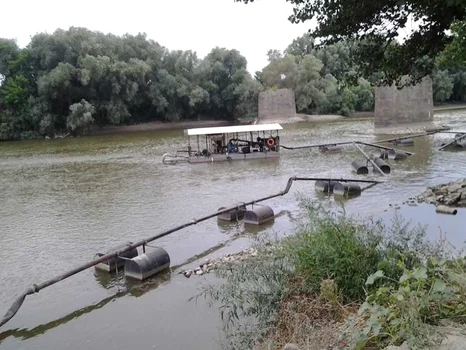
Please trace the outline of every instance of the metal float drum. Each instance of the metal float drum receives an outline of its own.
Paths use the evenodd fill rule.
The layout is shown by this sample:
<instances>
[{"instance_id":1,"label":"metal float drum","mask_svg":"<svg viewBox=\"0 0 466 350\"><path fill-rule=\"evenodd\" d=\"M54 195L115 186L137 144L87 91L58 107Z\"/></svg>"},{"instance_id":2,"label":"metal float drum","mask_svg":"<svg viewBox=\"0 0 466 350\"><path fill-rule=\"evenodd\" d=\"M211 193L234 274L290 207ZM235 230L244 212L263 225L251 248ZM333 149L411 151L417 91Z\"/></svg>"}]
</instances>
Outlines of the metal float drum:
<instances>
[{"instance_id":1,"label":"metal float drum","mask_svg":"<svg viewBox=\"0 0 466 350\"><path fill-rule=\"evenodd\" d=\"M407 158L407 153L401 151L391 150L389 151L388 152L388 158L392 160L403 160Z\"/></svg>"},{"instance_id":2,"label":"metal float drum","mask_svg":"<svg viewBox=\"0 0 466 350\"><path fill-rule=\"evenodd\" d=\"M388 174L390 174L391 170L390 166L382 159L380 158L375 158L374 161L375 164L381 169L383 173ZM375 169L374 170L375 172Z\"/></svg>"},{"instance_id":3,"label":"metal float drum","mask_svg":"<svg viewBox=\"0 0 466 350\"><path fill-rule=\"evenodd\" d=\"M466 137L456 142L456 148L463 149L465 149L466 147Z\"/></svg>"},{"instance_id":4,"label":"metal float drum","mask_svg":"<svg viewBox=\"0 0 466 350\"><path fill-rule=\"evenodd\" d=\"M356 196L360 195L362 191L360 186L358 184L344 183L336 183L333 190L334 194L334 195L345 196Z\"/></svg>"},{"instance_id":5,"label":"metal float drum","mask_svg":"<svg viewBox=\"0 0 466 350\"><path fill-rule=\"evenodd\" d=\"M274 219L274 213L271 207L264 205L254 205L252 209L251 210L247 210L244 216L244 222L247 224L261 225L261 224L265 223Z\"/></svg>"},{"instance_id":6,"label":"metal float drum","mask_svg":"<svg viewBox=\"0 0 466 350\"><path fill-rule=\"evenodd\" d=\"M365 161L361 160L355 160L352 162L352 166L355 172L359 175L365 175L369 173L369 171Z\"/></svg>"},{"instance_id":7,"label":"metal float drum","mask_svg":"<svg viewBox=\"0 0 466 350\"><path fill-rule=\"evenodd\" d=\"M167 252L162 248L158 247L156 248L151 248L145 253L134 258L126 261L125 268L125 276L128 277L140 280L143 280L169 268L170 266L170 258Z\"/></svg>"},{"instance_id":8,"label":"metal float drum","mask_svg":"<svg viewBox=\"0 0 466 350\"><path fill-rule=\"evenodd\" d=\"M326 181L320 180L315 182L315 190L319 192L326 193L332 193L335 185L338 182L334 181Z\"/></svg>"},{"instance_id":9,"label":"metal float drum","mask_svg":"<svg viewBox=\"0 0 466 350\"><path fill-rule=\"evenodd\" d=\"M95 265L95 269L103 271L112 272L119 268L124 266L126 259L131 259L137 256L138 252L136 248L134 248L122 254L118 257L112 258L104 262ZM129 243L119 245L112 248L105 253L97 253L94 258L96 259L101 257L105 255L122 249L133 243L131 242L127 242Z\"/></svg>"},{"instance_id":10,"label":"metal float drum","mask_svg":"<svg viewBox=\"0 0 466 350\"><path fill-rule=\"evenodd\" d=\"M438 213L445 214L456 215L457 213L457 209L443 205L440 205L436 207L436 212Z\"/></svg>"},{"instance_id":11,"label":"metal float drum","mask_svg":"<svg viewBox=\"0 0 466 350\"><path fill-rule=\"evenodd\" d=\"M343 148L340 146L323 146L319 148L322 153L336 153L341 152Z\"/></svg>"},{"instance_id":12,"label":"metal float drum","mask_svg":"<svg viewBox=\"0 0 466 350\"><path fill-rule=\"evenodd\" d=\"M238 207L225 213L220 214L217 216L218 220L229 221L236 221L242 219L247 209L244 203L237 203L236 206ZM218 211L226 209L228 207L219 207Z\"/></svg>"},{"instance_id":13,"label":"metal float drum","mask_svg":"<svg viewBox=\"0 0 466 350\"><path fill-rule=\"evenodd\" d=\"M389 151L384 149L379 149L374 153L374 157L384 159L389 159Z\"/></svg>"}]
</instances>

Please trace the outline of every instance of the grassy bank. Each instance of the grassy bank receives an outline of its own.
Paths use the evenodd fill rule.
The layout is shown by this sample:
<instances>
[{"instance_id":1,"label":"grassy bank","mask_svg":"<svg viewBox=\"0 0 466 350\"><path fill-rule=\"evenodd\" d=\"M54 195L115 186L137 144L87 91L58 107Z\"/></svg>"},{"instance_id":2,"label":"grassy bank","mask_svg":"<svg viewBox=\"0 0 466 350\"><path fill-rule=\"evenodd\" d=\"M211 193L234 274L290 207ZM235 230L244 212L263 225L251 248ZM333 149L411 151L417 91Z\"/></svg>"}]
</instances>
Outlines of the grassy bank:
<instances>
[{"instance_id":1,"label":"grassy bank","mask_svg":"<svg viewBox=\"0 0 466 350\"><path fill-rule=\"evenodd\" d=\"M295 343L302 349L381 349L390 345L407 344L410 349L432 347L442 341L442 334L435 327L447 320L453 320L457 323L466 321L466 267L464 260L454 258L456 252L448 248L447 242L429 242L426 238L426 229L419 226L413 228L397 216L390 226L374 221L360 221L347 217L341 209L326 210L302 199L302 206L308 215L296 228L296 234L280 241L265 239L258 243L259 254L244 261L227 264L219 268L216 273L222 282L219 286L206 285L201 294L219 303L226 337L225 349L281 349L288 343Z\"/></svg>"}]
</instances>

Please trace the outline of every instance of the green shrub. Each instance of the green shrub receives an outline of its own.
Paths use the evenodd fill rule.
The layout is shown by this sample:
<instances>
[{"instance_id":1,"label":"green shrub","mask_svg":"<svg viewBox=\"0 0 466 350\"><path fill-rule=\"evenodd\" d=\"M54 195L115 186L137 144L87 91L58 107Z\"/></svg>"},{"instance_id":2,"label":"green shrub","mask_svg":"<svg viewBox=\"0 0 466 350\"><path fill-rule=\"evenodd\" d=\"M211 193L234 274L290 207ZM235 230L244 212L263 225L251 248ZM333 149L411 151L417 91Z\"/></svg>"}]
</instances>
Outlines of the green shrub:
<instances>
[{"instance_id":1,"label":"green shrub","mask_svg":"<svg viewBox=\"0 0 466 350\"><path fill-rule=\"evenodd\" d=\"M299 228L297 235L290 238L285 244L286 248L295 259L295 265L299 274L303 279L304 285L313 293L318 293L321 281L329 278L334 280L341 294L341 298L343 302L362 301L365 297L364 283L369 275L376 271L379 262L384 258L379 248L382 241L381 227L378 223L372 224L361 224L345 215L333 215L307 203L306 207L309 215L307 223Z\"/></svg>"},{"instance_id":2,"label":"green shrub","mask_svg":"<svg viewBox=\"0 0 466 350\"><path fill-rule=\"evenodd\" d=\"M423 349L430 348L438 344L443 337L432 326L440 324L441 320L450 319L464 323L466 319L466 264L464 259L442 260L431 258L428 262L413 269L406 268L403 261L399 261L398 266L404 270L402 276L397 280L388 277L380 270L368 278L366 285L371 285L377 281L382 282L380 287L369 294L359 310L357 317L348 320L348 327L345 333L351 348L362 349L368 346L385 347L389 345L399 345L406 341L409 349Z\"/></svg>"}]
</instances>

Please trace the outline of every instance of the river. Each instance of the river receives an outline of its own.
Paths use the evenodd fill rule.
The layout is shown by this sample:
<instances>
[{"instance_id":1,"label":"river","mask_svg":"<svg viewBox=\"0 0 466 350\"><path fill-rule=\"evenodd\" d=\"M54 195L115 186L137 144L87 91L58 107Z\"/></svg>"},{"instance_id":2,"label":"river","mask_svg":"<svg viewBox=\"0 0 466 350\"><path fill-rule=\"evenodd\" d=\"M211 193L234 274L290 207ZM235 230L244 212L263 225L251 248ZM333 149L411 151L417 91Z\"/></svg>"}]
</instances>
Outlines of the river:
<instances>
[{"instance_id":1,"label":"river","mask_svg":"<svg viewBox=\"0 0 466 350\"><path fill-rule=\"evenodd\" d=\"M120 134L56 140L43 140L0 143L0 314L4 313L18 294L28 287L93 258L95 254L123 242L140 239L212 212L223 206L283 191L289 176L358 177L351 172L351 160L362 157L351 147L339 154L327 155L314 150L283 150L280 159L222 163L162 165L161 154L185 147L183 131L165 131ZM194 276L188 279L177 273L180 267L194 267L197 259L216 257L247 247L257 234L291 234L300 211L296 197L299 193L316 198L313 182L297 182L288 195L265 202L278 214L273 224L257 228L246 227L242 224L220 224L214 219L195 225L154 242L169 251L173 270L141 283L126 281L122 276L110 276L90 269L27 298L17 315L0 330L0 349L75 349L90 348L113 349L218 349L221 332L218 310L201 299L197 302L187 300L198 293L200 285L214 276ZM388 220L393 217L395 204L401 204L400 213L408 219L428 224L430 237L437 238L441 227L453 245L460 246L466 238L463 230L466 214L462 209L456 216L437 215L433 205L403 206L403 201L424 191L426 186L455 180L466 175L466 152L436 152L442 140L452 139L452 135L439 135L416 139L414 147L406 148L416 153L405 161L391 162L392 170L385 183L370 188L359 197L345 202L348 214L365 216L372 215ZM351 120L330 123L286 124L280 138L283 145L292 146L357 139L370 141L382 139L387 135L373 136L373 120ZM435 123L466 131L466 121L463 110L436 114ZM371 173L367 178L381 178Z\"/></svg>"}]
</instances>

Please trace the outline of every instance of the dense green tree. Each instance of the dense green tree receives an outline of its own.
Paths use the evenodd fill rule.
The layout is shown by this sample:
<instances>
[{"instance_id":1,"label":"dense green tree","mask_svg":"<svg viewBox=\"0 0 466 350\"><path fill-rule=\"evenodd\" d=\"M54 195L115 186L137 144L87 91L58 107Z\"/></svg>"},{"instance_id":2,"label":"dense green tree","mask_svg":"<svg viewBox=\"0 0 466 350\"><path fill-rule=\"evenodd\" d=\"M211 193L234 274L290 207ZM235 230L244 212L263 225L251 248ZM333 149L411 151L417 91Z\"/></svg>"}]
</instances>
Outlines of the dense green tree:
<instances>
[{"instance_id":1,"label":"dense green tree","mask_svg":"<svg viewBox=\"0 0 466 350\"><path fill-rule=\"evenodd\" d=\"M193 51L171 51L148 39L145 34L117 36L73 27L68 30L58 30L51 34L40 33L32 37L30 44L21 50L13 40L0 39L0 139L42 136L67 131L76 134L84 132L93 124L97 126L127 124L159 120L173 121L186 119L211 118L232 120L236 118L253 118L257 116L257 97L263 86L251 77L246 68L246 60L238 51L215 48L201 61Z\"/></svg>"},{"instance_id":2,"label":"dense green tree","mask_svg":"<svg viewBox=\"0 0 466 350\"><path fill-rule=\"evenodd\" d=\"M444 102L450 98L453 93L454 81L453 77L449 74L448 70L436 70L432 76L433 82L433 87L434 101L439 102Z\"/></svg>"},{"instance_id":3,"label":"dense green tree","mask_svg":"<svg viewBox=\"0 0 466 350\"><path fill-rule=\"evenodd\" d=\"M85 129L94 122L94 118L92 116L95 112L95 108L89 103L84 99L80 102L74 104L69 107L70 113L67 117L66 122L67 128L74 134L82 134Z\"/></svg>"},{"instance_id":4,"label":"dense green tree","mask_svg":"<svg viewBox=\"0 0 466 350\"><path fill-rule=\"evenodd\" d=\"M298 57L303 57L307 55L312 54L314 53L315 45L314 39L310 36L306 34L303 35L293 40L293 42L286 48L285 53L288 54ZM269 52L273 51L274 50L270 50Z\"/></svg>"},{"instance_id":5,"label":"dense green tree","mask_svg":"<svg viewBox=\"0 0 466 350\"><path fill-rule=\"evenodd\" d=\"M452 34L452 40L446 47L440 58L441 62L447 65L464 66L466 65L466 20L462 20L454 23L451 28Z\"/></svg>"},{"instance_id":6,"label":"dense green tree","mask_svg":"<svg viewBox=\"0 0 466 350\"><path fill-rule=\"evenodd\" d=\"M357 55L368 48L374 52L373 60L392 58L387 49L397 53L400 45L392 42L385 46L377 44L378 40L343 40L327 45L316 45L316 41L309 33L297 38L282 52L276 49L269 50L267 66L253 77L248 73L246 59L237 51L216 47L203 59L198 58L195 52L177 50L171 51L148 39L145 34L117 36L73 27L68 30L58 30L51 34L41 33L33 36L29 45L21 50L13 40L0 39L0 140L52 136L58 133L81 134L92 128L108 125L131 124L159 120L168 121L191 120L208 118L231 120L242 118L253 119L257 117L258 93L265 89L289 88L294 89L298 113L338 113L347 115L355 111L368 111L374 108L373 85L387 77L387 65L383 64L385 70L372 72L366 79L358 78L361 67L367 67L367 61ZM447 61L445 55L438 57L433 74L435 102L466 101L466 64L458 59L459 52L454 61ZM457 26L454 30L456 41L461 42L462 28ZM453 41L447 50L458 52L462 49Z\"/></svg>"},{"instance_id":7,"label":"dense green tree","mask_svg":"<svg viewBox=\"0 0 466 350\"><path fill-rule=\"evenodd\" d=\"M291 22L296 23L314 20L317 26L310 31L311 36L317 39L324 44L330 44L348 39L362 40L367 43L355 48L359 63L358 70L367 77L374 72L383 72L383 83L390 83L394 81L400 81L401 76L410 75L415 82L433 71L437 55L452 41L447 31L453 26L454 31L464 34L464 22L466 18L466 0L407 0L403 1L383 0L286 0L293 4L294 8L293 13L289 18ZM452 51L464 51L464 36L458 35L457 39L451 47ZM412 28L412 33L404 40L394 41L400 37L400 33L408 31L412 20L420 25ZM235 0L247 3L254 0Z\"/></svg>"},{"instance_id":8,"label":"dense green tree","mask_svg":"<svg viewBox=\"0 0 466 350\"><path fill-rule=\"evenodd\" d=\"M372 111L374 108L374 90L370 83L366 80L364 78L360 78L357 85L354 85L350 87L351 92L355 95L355 102L354 109L357 111Z\"/></svg>"},{"instance_id":9,"label":"dense green tree","mask_svg":"<svg viewBox=\"0 0 466 350\"><path fill-rule=\"evenodd\" d=\"M268 65L263 69L262 74L262 79L267 87L284 88L296 89L297 84L298 68L298 64L295 56L288 54L284 56L280 54L281 55L275 55Z\"/></svg>"}]
</instances>

